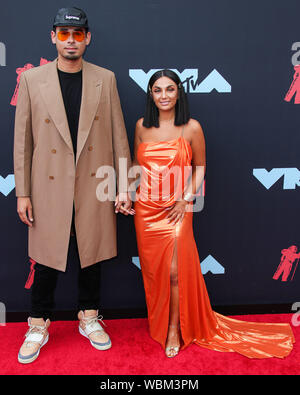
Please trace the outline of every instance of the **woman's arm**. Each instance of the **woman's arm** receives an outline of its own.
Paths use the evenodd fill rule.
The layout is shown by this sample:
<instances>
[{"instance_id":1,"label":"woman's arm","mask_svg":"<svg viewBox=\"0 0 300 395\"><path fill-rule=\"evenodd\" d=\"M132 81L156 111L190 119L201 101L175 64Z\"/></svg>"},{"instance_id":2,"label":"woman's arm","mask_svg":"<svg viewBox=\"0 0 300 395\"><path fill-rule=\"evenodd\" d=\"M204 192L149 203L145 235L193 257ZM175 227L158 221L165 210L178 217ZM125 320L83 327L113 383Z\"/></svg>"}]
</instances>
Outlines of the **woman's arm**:
<instances>
[{"instance_id":1,"label":"woman's arm","mask_svg":"<svg viewBox=\"0 0 300 395\"><path fill-rule=\"evenodd\" d=\"M206 166L206 151L204 134L201 126L199 122L195 120L191 120L192 138L191 137L192 157L192 176L187 186L184 191L183 197L188 201L193 199L200 188L203 182L205 174Z\"/></svg>"},{"instance_id":2,"label":"woman's arm","mask_svg":"<svg viewBox=\"0 0 300 395\"><path fill-rule=\"evenodd\" d=\"M184 188L182 199L177 201L170 211L167 217L170 223L175 224L182 221L190 201L194 200L196 194L201 186L204 179L206 164L205 145L205 141L203 131L201 126L199 122L195 120L191 119L189 122L189 134L191 135L192 159L192 174L187 184Z\"/></svg>"},{"instance_id":3,"label":"woman's arm","mask_svg":"<svg viewBox=\"0 0 300 395\"><path fill-rule=\"evenodd\" d=\"M133 157L132 166L129 171L129 177L130 181L129 192L131 195L132 200L134 201L136 200L136 196L135 194L139 184L141 173L141 169L138 162L137 156L138 148L140 144L142 141L141 137L143 129L144 128L142 124L143 120L143 118L142 118L137 121L135 130L134 139L134 150Z\"/></svg>"}]
</instances>

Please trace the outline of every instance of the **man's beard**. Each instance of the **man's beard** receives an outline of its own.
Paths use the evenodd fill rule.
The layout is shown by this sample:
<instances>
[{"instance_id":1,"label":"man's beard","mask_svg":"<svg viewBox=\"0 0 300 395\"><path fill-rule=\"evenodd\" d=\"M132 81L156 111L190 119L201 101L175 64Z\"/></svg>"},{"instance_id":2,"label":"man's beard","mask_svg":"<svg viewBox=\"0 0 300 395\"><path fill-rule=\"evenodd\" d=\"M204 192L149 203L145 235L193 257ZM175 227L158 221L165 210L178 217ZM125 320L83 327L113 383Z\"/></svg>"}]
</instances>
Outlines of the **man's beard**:
<instances>
[{"instance_id":1,"label":"man's beard","mask_svg":"<svg viewBox=\"0 0 300 395\"><path fill-rule=\"evenodd\" d=\"M68 54L63 56L65 57L63 58L70 60L76 60L80 58L82 56L74 54L72 55L73 54Z\"/></svg>"}]
</instances>

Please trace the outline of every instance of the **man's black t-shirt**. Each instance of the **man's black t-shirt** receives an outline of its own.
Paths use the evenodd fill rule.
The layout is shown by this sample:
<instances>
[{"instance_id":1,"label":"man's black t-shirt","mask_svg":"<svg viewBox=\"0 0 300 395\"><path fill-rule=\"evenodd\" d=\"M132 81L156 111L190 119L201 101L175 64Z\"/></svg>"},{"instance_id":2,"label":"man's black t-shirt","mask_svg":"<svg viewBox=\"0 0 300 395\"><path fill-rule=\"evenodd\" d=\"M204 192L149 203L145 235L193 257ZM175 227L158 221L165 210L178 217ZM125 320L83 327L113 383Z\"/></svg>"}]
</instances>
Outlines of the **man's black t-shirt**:
<instances>
[{"instance_id":1,"label":"man's black t-shirt","mask_svg":"<svg viewBox=\"0 0 300 395\"><path fill-rule=\"evenodd\" d=\"M77 139L79 119L81 103L82 93L82 71L74 73L69 73L58 70L58 74L65 108L72 140L75 159L76 158L77 144Z\"/></svg>"}]
</instances>

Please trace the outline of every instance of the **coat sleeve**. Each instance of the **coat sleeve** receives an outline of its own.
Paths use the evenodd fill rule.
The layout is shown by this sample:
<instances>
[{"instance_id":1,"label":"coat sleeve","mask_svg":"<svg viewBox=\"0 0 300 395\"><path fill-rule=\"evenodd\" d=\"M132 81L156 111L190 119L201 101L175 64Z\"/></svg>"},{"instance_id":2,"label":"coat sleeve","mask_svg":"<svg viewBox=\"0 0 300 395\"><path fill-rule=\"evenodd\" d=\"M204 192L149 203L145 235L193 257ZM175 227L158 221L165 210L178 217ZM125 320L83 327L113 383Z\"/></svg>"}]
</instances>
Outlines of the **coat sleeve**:
<instances>
[{"instance_id":1,"label":"coat sleeve","mask_svg":"<svg viewBox=\"0 0 300 395\"><path fill-rule=\"evenodd\" d=\"M113 72L111 83L111 102L112 122L113 144L114 164L116 173L116 177L118 193L127 192L129 187L128 172L131 166L131 157L126 130L117 87L116 78Z\"/></svg>"},{"instance_id":2,"label":"coat sleeve","mask_svg":"<svg viewBox=\"0 0 300 395\"><path fill-rule=\"evenodd\" d=\"M31 167L33 147L32 129L31 120L31 109L30 100L26 78L23 72L20 77L18 97L15 117L14 140L14 170L16 190L16 197L27 197L31 195Z\"/></svg>"}]
</instances>

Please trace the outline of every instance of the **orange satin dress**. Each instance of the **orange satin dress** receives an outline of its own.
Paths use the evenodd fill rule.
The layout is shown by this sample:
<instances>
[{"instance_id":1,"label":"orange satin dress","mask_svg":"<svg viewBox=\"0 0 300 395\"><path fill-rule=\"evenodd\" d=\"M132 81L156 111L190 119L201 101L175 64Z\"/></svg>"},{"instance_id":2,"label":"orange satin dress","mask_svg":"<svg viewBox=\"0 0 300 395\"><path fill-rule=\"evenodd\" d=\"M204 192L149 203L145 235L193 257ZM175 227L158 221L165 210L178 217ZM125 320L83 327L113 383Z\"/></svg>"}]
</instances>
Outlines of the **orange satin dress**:
<instances>
[{"instance_id":1,"label":"orange satin dress","mask_svg":"<svg viewBox=\"0 0 300 395\"><path fill-rule=\"evenodd\" d=\"M140 143L137 154L137 159L142 169L140 184L137 190L137 198L134 205L136 213L134 217L138 249L145 291L150 333L151 337L162 345L165 350L169 320L170 290L170 269L175 243L177 247L177 261L179 296L180 326L183 343L181 350L193 343L209 349L225 352L237 352L250 358L286 357L292 351L294 340L293 332L289 324L252 323L233 319L219 314L212 310L205 283L202 275L198 252L193 233L193 211L187 211L181 224L171 225L166 218L169 209L174 203L184 184L179 180L180 174L175 172L175 176L167 177L174 167L191 166L192 150L188 141L182 135L178 138L170 141ZM163 188L164 178L168 178L168 188Z\"/></svg>"}]
</instances>

